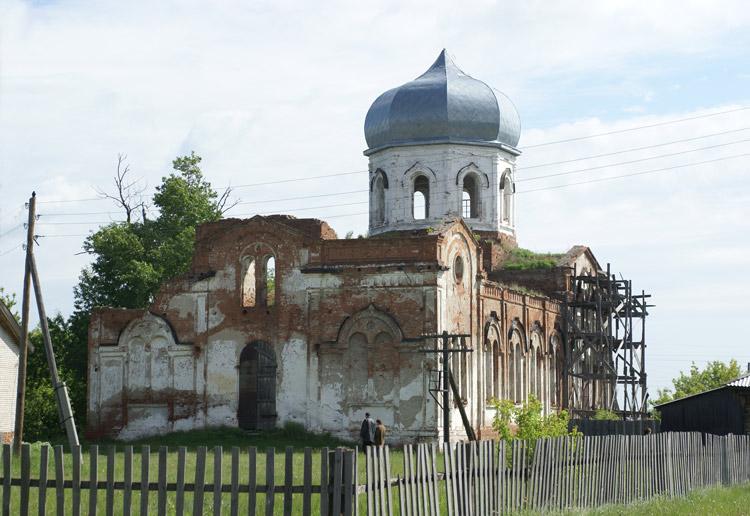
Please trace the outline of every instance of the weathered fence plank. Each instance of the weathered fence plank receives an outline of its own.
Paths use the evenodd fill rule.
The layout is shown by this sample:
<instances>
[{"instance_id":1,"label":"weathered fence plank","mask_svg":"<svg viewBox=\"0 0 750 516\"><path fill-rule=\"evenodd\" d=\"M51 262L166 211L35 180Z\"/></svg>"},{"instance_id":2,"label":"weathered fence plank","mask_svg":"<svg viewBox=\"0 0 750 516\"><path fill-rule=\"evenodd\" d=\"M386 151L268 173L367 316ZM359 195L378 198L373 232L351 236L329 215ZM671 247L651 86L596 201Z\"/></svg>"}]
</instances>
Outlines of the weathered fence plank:
<instances>
[{"instance_id":1,"label":"weathered fence plank","mask_svg":"<svg viewBox=\"0 0 750 516\"><path fill-rule=\"evenodd\" d=\"M274 510L275 494L275 475L274 471L275 451L274 447L266 447L266 484L265 507L266 516L273 516Z\"/></svg>"},{"instance_id":2,"label":"weathered fence plank","mask_svg":"<svg viewBox=\"0 0 750 516\"><path fill-rule=\"evenodd\" d=\"M130 516L131 512L132 494L132 475L133 453L133 446L126 446L124 449L124 465L123 494L123 514L126 516ZM182 516L182 512L177 512L178 516ZM183 460L183 467L184 465L184 458Z\"/></svg>"},{"instance_id":3,"label":"weathered fence plank","mask_svg":"<svg viewBox=\"0 0 750 516\"><path fill-rule=\"evenodd\" d=\"M311 514L311 501L312 469L312 450L309 448L304 449L303 478L303 515Z\"/></svg>"},{"instance_id":4,"label":"weathered fence plank","mask_svg":"<svg viewBox=\"0 0 750 516\"><path fill-rule=\"evenodd\" d=\"M56 507L58 516L64 516L65 512L64 472L64 461L62 445L54 445L55 467L56 495Z\"/></svg>"},{"instance_id":5,"label":"weathered fence plank","mask_svg":"<svg viewBox=\"0 0 750 516\"><path fill-rule=\"evenodd\" d=\"M256 469L257 453L257 447L251 446L248 450L248 466L249 470L248 479L248 516L254 516L257 498L257 473Z\"/></svg>"},{"instance_id":6,"label":"weathered fence plank","mask_svg":"<svg viewBox=\"0 0 750 516\"><path fill-rule=\"evenodd\" d=\"M11 448L10 444L4 444L2 448L3 452L2 462L3 466L3 497L2 510L3 516L10 516L11 482L12 474L11 465L12 463Z\"/></svg>"},{"instance_id":7,"label":"weathered fence plank","mask_svg":"<svg viewBox=\"0 0 750 516\"><path fill-rule=\"evenodd\" d=\"M240 458L240 448L236 446L232 447L231 472L231 476L230 480L231 484L230 499L230 516L238 516L239 510L239 480Z\"/></svg>"},{"instance_id":8,"label":"weathered fence plank","mask_svg":"<svg viewBox=\"0 0 750 516\"><path fill-rule=\"evenodd\" d=\"M31 474L31 469L30 446L28 443L23 443L21 449L21 462L20 509L19 514L22 516L27 516L29 511L30 478Z\"/></svg>"},{"instance_id":9,"label":"weathered fence plank","mask_svg":"<svg viewBox=\"0 0 750 516\"><path fill-rule=\"evenodd\" d=\"M223 448L222 446L215 446L213 453L214 462L213 497L213 514L216 516L221 516L222 508L222 492L221 488L222 484L222 470Z\"/></svg>"},{"instance_id":10,"label":"weathered fence plank","mask_svg":"<svg viewBox=\"0 0 750 516\"><path fill-rule=\"evenodd\" d=\"M166 514L167 502L167 466L168 448L165 446L160 446L158 460L158 470L157 483L158 487L157 498L157 510L158 514L162 515Z\"/></svg>"},{"instance_id":11,"label":"weathered fence plank","mask_svg":"<svg viewBox=\"0 0 750 516\"><path fill-rule=\"evenodd\" d=\"M109 445L107 453L106 488L106 506L105 511L107 516L113 516L114 512L114 493L115 473L116 451L116 447L113 445Z\"/></svg>"},{"instance_id":12,"label":"weathered fence plank","mask_svg":"<svg viewBox=\"0 0 750 516\"><path fill-rule=\"evenodd\" d=\"M194 486L193 509L193 516L201 516L203 513L203 507L205 484L205 473L207 450L206 446L199 446L196 450L195 479Z\"/></svg>"},{"instance_id":13,"label":"weathered fence plank","mask_svg":"<svg viewBox=\"0 0 750 516\"><path fill-rule=\"evenodd\" d=\"M284 500L283 504L285 516L290 516L292 512L292 495L293 473L293 456L294 448L290 446L285 447L285 468L284 473L285 477L284 492Z\"/></svg>"},{"instance_id":14,"label":"weathered fence plank","mask_svg":"<svg viewBox=\"0 0 750 516\"><path fill-rule=\"evenodd\" d=\"M175 510L176 516L183 516L184 512L185 477L186 453L186 447L180 446L178 450L176 478L176 487Z\"/></svg>"},{"instance_id":15,"label":"weathered fence plank","mask_svg":"<svg viewBox=\"0 0 750 516\"><path fill-rule=\"evenodd\" d=\"M150 446L146 445L141 447L141 469L140 492L140 512L141 516L147 516L149 513L148 507L149 497L149 479L150 457Z\"/></svg>"},{"instance_id":16,"label":"weathered fence plank","mask_svg":"<svg viewBox=\"0 0 750 516\"><path fill-rule=\"evenodd\" d=\"M49 449L48 445L43 445L40 450L40 468L38 496L38 515L44 515L48 512L46 510L47 490L47 482L49 461L48 457ZM76 454L73 454L74 462L75 465Z\"/></svg>"},{"instance_id":17,"label":"weathered fence plank","mask_svg":"<svg viewBox=\"0 0 750 516\"><path fill-rule=\"evenodd\" d=\"M89 450L90 462L90 468L89 507L88 512L89 516L96 516L97 512L98 490L98 445L92 445Z\"/></svg>"}]
</instances>

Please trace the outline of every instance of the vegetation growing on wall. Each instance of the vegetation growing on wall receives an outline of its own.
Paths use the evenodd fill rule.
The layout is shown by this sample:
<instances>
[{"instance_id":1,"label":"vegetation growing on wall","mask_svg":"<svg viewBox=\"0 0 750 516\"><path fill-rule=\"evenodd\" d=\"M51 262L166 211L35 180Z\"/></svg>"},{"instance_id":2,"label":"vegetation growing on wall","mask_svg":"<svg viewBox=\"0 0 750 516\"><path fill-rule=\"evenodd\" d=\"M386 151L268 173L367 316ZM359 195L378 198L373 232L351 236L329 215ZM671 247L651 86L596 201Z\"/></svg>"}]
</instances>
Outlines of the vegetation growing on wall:
<instances>
[{"instance_id":1,"label":"vegetation growing on wall","mask_svg":"<svg viewBox=\"0 0 750 516\"><path fill-rule=\"evenodd\" d=\"M520 270L543 269L549 269L555 267L557 263L564 255L553 253L536 253L527 249L517 247L509 250L508 254L508 258L504 266L505 270Z\"/></svg>"}]
</instances>

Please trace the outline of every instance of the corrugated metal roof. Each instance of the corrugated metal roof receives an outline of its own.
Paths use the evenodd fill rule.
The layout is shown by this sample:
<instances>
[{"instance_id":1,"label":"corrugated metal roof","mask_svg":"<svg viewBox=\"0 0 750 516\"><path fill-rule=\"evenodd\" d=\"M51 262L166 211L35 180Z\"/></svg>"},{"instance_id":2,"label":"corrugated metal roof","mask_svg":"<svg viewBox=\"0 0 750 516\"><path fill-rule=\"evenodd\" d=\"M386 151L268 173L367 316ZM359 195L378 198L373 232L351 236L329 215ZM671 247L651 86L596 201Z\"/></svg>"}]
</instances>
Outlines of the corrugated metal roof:
<instances>
[{"instance_id":1,"label":"corrugated metal roof","mask_svg":"<svg viewBox=\"0 0 750 516\"><path fill-rule=\"evenodd\" d=\"M736 387L750 387L750 373L748 373L724 384L727 386Z\"/></svg>"},{"instance_id":2,"label":"corrugated metal roof","mask_svg":"<svg viewBox=\"0 0 750 516\"><path fill-rule=\"evenodd\" d=\"M373 104L367 114L365 122L365 135L370 152L388 146L439 141L494 144L502 144L515 148L520 138L520 118L514 105L505 95L482 82L467 75L456 66L444 50L429 70L415 80L383 93Z\"/></svg>"}]
</instances>

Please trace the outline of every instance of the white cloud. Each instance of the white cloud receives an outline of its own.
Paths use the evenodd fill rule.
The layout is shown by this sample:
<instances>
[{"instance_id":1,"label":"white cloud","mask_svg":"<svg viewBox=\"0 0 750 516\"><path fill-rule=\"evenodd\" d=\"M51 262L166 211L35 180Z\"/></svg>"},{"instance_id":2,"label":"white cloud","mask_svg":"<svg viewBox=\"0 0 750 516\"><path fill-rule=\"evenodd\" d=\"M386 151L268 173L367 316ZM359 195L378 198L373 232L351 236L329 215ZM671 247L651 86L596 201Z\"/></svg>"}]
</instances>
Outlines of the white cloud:
<instances>
[{"instance_id":1,"label":"white cloud","mask_svg":"<svg viewBox=\"0 0 750 516\"><path fill-rule=\"evenodd\" d=\"M705 2L525 2L512 5L494 2L394 2L286 2L190 1L95 3L67 0L40 4L9 0L0 5L0 183L0 235L24 220L18 208L36 189L40 201L95 198L94 186L110 186L118 153L126 152L134 177L143 176L152 189L170 170L173 157L194 150L204 157L203 169L214 186L258 184L283 178L302 178L367 169L362 130L365 112L378 94L422 74L445 46L464 71L502 90L518 105L524 123L519 178L598 166L728 141L730 136L534 169L535 165L595 155L747 127L748 111L538 148L531 145L702 115L748 104L748 98L723 97L725 89L707 80L700 96L680 98L700 76L713 76L700 65L717 61L744 77L750 44L750 12L740 0L724 2L720 8ZM676 261L701 269L711 262L720 273L737 265L739 251L715 235L748 234L748 160L734 159L707 165L518 195L519 243L538 250L563 250L576 243L589 244L603 261L610 261L645 288L655 285L675 304L682 278L665 283ZM339 233L366 231L367 196L362 173L329 179L237 188L236 193L247 203L232 210L239 214L321 206L298 214L329 219ZM111 216L74 214L116 211L105 200L40 205L40 228L48 234L37 257L47 282L49 310L71 311L73 286L87 257L76 255L86 233ZM566 184L750 152L747 144L518 184L518 190ZM0 256L3 271L23 271L22 252ZM356 194L263 204L258 201L351 191ZM21 231L0 238L0 254L17 244ZM20 292L20 273L2 276L9 290ZM656 338L667 338L655 309ZM43 226L44 221L90 223Z\"/></svg>"}]
</instances>

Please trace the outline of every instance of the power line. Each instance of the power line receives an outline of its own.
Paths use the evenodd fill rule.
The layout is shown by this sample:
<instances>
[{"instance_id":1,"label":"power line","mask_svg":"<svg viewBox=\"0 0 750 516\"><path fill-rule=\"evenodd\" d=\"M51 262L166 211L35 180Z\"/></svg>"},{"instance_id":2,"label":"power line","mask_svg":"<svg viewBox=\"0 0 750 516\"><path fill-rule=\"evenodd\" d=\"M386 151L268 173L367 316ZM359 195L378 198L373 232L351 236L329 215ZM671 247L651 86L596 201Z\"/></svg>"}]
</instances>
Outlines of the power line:
<instances>
[{"instance_id":1,"label":"power line","mask_svg":"<svg viewBox=\"0 0 750 516\"><path fill-rule=\"evenodd\" d=\"M579 182L540 188L518 192L515 194L522 194L546 190L563 188L591 183L599 182L622 178L648 174L663 171L700 165L709 163L750 156L750 153L747 153L738 155L731 156L687 164L667 167L634 173L589 180Z\"/></svg>"},{"instance_id":2,"label":"power line","mask_svg":"<svg viewBox=\"0 0 750 516\"><path fill-rule=\"evenodd\" d=\"M23 203L21 204L15 208L14 208L9 211L9 215L22 210L25 206L25 203ZM0 221L1 221L8 215L4 215L0 213Z\"/></svg>"},{"instance_id":3,"label":"power line","mask_svg":"<svg viewBox=\"0 0 750 516\"><path fill-rule=\"evenodd\" d=\"M526 149L574 141L627 132L667 125L699 119L727 114L750 109L750 107L743 107L735 109L680 119L664 122L625 129L572 138L536 144L523 147L522 149Z\"/></svg>"},{"instance_id":4,"label":"power line","mask_svg":"<svg viewBox=\"0 0 750 516\"><path fill-rule=\"evenodd\" d=\"M747 128L740 129L669 142L630 150L578 158L571 160L547 163L526 167L518 167L517 170L537 168L570 162L601 157L635 151L716 136L749 129ZM537 147L550 144L596 137L604 135L636 130L697 119L750 109L750 106L722 112L676 120L656 124L597 134L542 144L533 145L525 148ZM218 188L241 188L289 183L367 173L367 170L354 171L297 178L261 182ZM51 201L37 201L41 204L46 204L80 202L109 201L104 197L73 199ZM238 204L252 204L262 202L277 202L285 200L299 200L318 196L303 196L295 198L282 199L274 201L251 201ZM445 157L441 159L421 162L424 166L445 161ZM412 156L416 159L422 157L431 156L430 154ZM328 195L344 195L344 193L336 193ZM91 212L102 214L112 212ZM153 210L148 210L153 214Z\"/></svg>"},{"instance_id":5,"label":"power line","mask_svg":"<svg viewBox=\"0 0 750 516\"><path fill-rule=\"evenodd\" d=\"M691 141L739 132L748 130L750 127L747 127L739 129L690 138L683 139L659 144L608 153L577 158L529 166L520 167L516 167L516 170L525 170L569 163L573 162L586 160L626 153L634 152Z\"/></svg>"},{"instance_id":6,"label":"power line","mask_svg":"<svg viewBox=\"0 0 750 516\"><path fill-rule=\"evenodd\" d=\"M22 247L23 245L23 243L22 243L0 254L0 257L4 256L17 249Z\"/></svg>"},{"instance_id":7,"label":"power line","mask_svg":"<svg viewBox=\"0 0 750 516\"><path fill-rule=\"evenodd\" d=\"M9 230L4 233L0 234L0 238L1 238L23 227L23 224L18 224L18 225Z\"/></svg>"},{"instance_id":8,"label":"power line","mask_svg":"<svg viewBox=\"0 0 750 516\"><path fill-rule=\"evenodd\" d=\"M743 157L750 156L750 153L746 153L737 155L691 163L666 167L644 171L583 181L562 185L558 185L516 192L518 194L522 194L540 191L562 188L629 177L694 166ZM298 208L287 210L292 213L330 208L368 204L370 199L364 201ZM110 222L85 221L83 222L41 222L38 224L49 225L79 225L106 224ZM234 214L235 216L244 217L258 215L267 215L280 213L278 209L273 211ZM451 204L448 200L437 203L431 203L431 206L439 210L443 209ZM337 218L344 215L336 215L328 218ZM606 168L604 167L594 167L597 168Z\"/></svg>"},{"instance_id":9,"label":"power line","mask_svg":"<svg viewBox=\"0 0 750 516\"><path fill-rule=\"evenodd\" d=\"M676 156L696 152L742 143L750 141L750 139L746 139L737 141L700 148L649 157L622 162L591 167L570 171L532 177L530 178L516 179L516 182L530 181L552 177L567 175L588 171L606 168L641 162L657 159Z\"/></svg>"},{"instance_id":10,"label":"power line","mask_svg":"<svg viewBox=\"0 0 750 516\"><path fill-rule=\"evenodd\" d=\"M324 175L306 177L304 178L297 178L264 182L233 186L232 188L242 188L247 187L262 186L274 184L288 183L290 182L303 181L326 178L337 177L356 174L367 173L369 170L360 170L358 171L348 172Z\"/></svg>"},{"instance_id":11,"label":"power line","mask_svg":"<svg viewBox=\"0 0 750 516\"><path fill-rule=\"evenodd\" d=\"M263 203L280 202L294 200L298 200L324 197L345 195L365 193L369 190L358 190L356 191L340 192L306 196L295 197L279 199L257 201L253 201L241 202L237 205L259 204Z\"/></svg>"}]
</instances>

